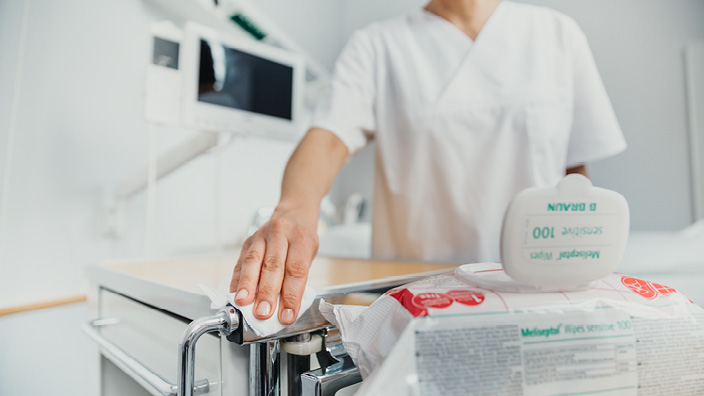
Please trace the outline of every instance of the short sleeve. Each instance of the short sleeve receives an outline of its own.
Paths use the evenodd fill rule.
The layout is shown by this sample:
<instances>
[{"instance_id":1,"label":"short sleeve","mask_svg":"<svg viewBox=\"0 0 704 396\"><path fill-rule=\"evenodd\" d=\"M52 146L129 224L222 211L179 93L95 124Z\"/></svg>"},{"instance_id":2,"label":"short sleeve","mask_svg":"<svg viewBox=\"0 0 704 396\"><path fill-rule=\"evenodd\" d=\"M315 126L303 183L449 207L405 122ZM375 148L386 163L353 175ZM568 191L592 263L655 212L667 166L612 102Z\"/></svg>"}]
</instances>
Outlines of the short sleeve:
<instances>
[{"instance_id":1,"label":"short sleeve","mask_svg":"<svg viewBox=\"0 0 704 396\"><path fill-rule=\"evenodd\" d=\"M312 127L317 127L331 131L346 145L350 156L354 155L372 139L376 126L376 119L374 109L375 90L374 75L374 50L369 32L365 31L359 31L354 33L341 53L336 63L331 83L319 102L313 117Z\"/></svg>"},{"instance_id":2,"label":"short sleeve","mask_svg":"<svg viewBox=\"0 0 704 396\"><path fill-rule=\"evenodd\" d=\"M585 35L573 20L574 30L572 48L574 79L574 107L573 122L567 154L567 166L571 167L593 161L601 160L619 153L626 149L626 142L598 70Z\"/></svg>"}]
</instances>

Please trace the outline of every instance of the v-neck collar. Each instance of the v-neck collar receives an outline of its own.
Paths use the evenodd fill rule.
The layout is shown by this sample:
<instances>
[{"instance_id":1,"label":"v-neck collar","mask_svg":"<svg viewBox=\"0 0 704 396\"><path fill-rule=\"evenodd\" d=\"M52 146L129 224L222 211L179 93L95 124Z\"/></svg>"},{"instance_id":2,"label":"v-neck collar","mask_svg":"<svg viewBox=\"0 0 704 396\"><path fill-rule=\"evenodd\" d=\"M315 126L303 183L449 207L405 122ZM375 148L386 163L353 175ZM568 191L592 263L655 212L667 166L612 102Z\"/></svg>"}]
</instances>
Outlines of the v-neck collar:
<instances>
[{"instance_id":1,"label":"v-neck collar","mask_svg":"<svg viewBox=\"0 0 704 396\"><path fill-rule=\"evenodd\" d=\"M445 18L429 11L424 8L420 8L420 13L426 17L435 19L447 26L458 34L462 36L471 44L475 44L486 34L484 34L493 24L493 20L498 19L497 15L501 13L504 6L504 1L500 1L483 26L477 35L476 39L472 39L469 35L464 32L451 22Z\"/></svg>"},{"instance_id":2,"label":"v-neck collar","mask_svg":"<svg viewBox=\"0 0 704 396\"><path fill-rule=\"evenodd\" d=\"M481 30L477 36L476 40L472 40L469 36L458 28L448 20L424 9L420 9L420 15L431 20L435 20L442 25L447 27L446 30L455 32L463 37L463 42L467 44L465 53L464 53L455 70L433 100L436 105L440 104L456 84L455 83L463 74L463 70L466 70L467 66L474 58L481 57L483 52L490 57L491 51L487 54L484 50L491 48L492 38L496 39L497 32L491 33L495 29L495 25L500 23L506 8L505 1L501 1L497 7L488 18ZM479 62L481 65L481 58Z\"/></svg>"}]
</instances>

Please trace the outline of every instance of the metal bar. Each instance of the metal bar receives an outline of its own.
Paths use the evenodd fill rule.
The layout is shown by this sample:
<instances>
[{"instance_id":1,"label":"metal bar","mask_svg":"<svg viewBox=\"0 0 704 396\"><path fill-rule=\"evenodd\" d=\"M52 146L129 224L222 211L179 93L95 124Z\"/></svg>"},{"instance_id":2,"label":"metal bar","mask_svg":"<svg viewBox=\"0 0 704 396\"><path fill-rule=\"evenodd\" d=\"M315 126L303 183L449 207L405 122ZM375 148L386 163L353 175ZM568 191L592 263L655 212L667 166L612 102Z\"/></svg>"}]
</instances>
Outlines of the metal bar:
<instances>
[{"instance_id":1,"label":"metal bar","mask_svg":"<svg viewBox=\"0 0 704 396\"><path fill-rule=\"evenodd\" d=\"M195 349L198 339L204 334L209 332L220 331L229 333L232 325L231 320L232 316L224 311L220 311L214 315L200 318L191 322L182 337L179 347L178 378L178 396L190 396L194 395L196 391L194 379L195 371ZM234 309L231 313L234 314Z\"/></svg>"},{"instance_id":2,"label":"metal bar","mask_svg":"<svg viewBox=\"0 0 704 396\"><path fill-rule=\"evenodd\" d=\"M302 356L290 354L287 354L287 378L288 396L301 396L302 394L301 375L310 370L310 356Z\"/></svg>"},{"instance_id":3,"label":"metal bar","mask_svg":"<svg viewBox=\"0 0 704 396\"><path fill-rule=\"evenodd\" d=\"M249 370L250 384L250 396L280 396L279 379L280 362L279 357L279 342L275 340L250 345L250 366Z\"/></svg>"},{"instance_id":4,"label":"metal bar","mask_svg":"<svg viewBox=\"0 0 704 396\"><path fill-rule=\"evenodd\" d=\"M162 395L167 396L176 396L178 390L177 386L166 381L160 376L149 369L137 360L107 339L96 330L102 326L115 324L118 322L113 319L97 319L82 325L83 332L96 342L102 354L128 375L142 385L150 388ZM206 378L193 383L193 395L197 395L204 394L209 392L209 382Z\"/></svg>"}]
</instances>

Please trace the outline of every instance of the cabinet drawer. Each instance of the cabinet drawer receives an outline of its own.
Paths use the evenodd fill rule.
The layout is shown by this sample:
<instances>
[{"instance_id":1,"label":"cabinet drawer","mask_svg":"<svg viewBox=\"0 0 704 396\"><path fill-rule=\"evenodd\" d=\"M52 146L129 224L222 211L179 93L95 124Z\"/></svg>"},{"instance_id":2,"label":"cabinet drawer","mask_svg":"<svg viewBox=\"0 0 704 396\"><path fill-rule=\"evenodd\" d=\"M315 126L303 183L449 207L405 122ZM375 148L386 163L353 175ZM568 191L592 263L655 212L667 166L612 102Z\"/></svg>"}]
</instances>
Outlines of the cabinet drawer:
<instances>
[{"instance_id":1,"label":"cabinet drawer","mask_svg":"<svg viewBox=\"0 0 704 396\"><path fill-rule=\"evenodd\" d=\"M168 382L175 384L177 379L178 347L181 337L188 325L189 321L105 289L101 289L99 299L100 318L116 319L117 323L101 327L100 332L104 337ZM196 350L196 370L195 381L207 379L210 385L209 396L221 396L221 340L218 333L210 333L202 336L198 342ZM102 394L111 394L106 388L111 382L104 379L102 385Z\"/></svg>"}]
</instances>

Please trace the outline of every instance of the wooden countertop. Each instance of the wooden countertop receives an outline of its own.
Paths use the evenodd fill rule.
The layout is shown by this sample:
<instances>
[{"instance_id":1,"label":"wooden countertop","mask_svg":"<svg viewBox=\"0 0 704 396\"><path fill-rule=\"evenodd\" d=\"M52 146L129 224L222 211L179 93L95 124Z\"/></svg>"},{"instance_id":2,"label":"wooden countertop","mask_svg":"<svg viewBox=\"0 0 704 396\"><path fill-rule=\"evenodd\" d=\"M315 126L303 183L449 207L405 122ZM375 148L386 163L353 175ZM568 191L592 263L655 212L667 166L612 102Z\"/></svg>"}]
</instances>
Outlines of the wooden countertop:
<instances>
[{"instance_id":1,"label":"wooden countertop","mask_svg":"<svg viewBox=\"0 0 704 396\"><path fill-rule=\"evenodd\" d=\"M216 289L222 284L229 284L237 257L233 256L147 260L125 260L105 262L89 269L88 274L90 279L99 286L128 296L159 308L165 309L190 319L210 313L209 300L198 286L201 284ZM458 264L401 261L356 259L317 257L311 266L308 285L317 290L319 296L328 296L356 292L362 292L395 283L404 283L421 277L454 269Z\"/></svg>"},{"instance_id":2,"label":"wooden countertop","mask_svg":"<svg viewBox=\"0 0 704 396\"><path fill-rule=\"evenodd\" d=\"M230 280L237 257L227 257L204 258L190 259L175 259L152 261L125 261L105 262L104 266L118 272L137 277L156 283L195 293L202 293L197 284L202 284L216 288L225 280ZM401 261L392 261L334 258L325 258L321 257L314 260L309 275L308 285L317 290L340 286L374 281L394 277L430 272L454 269L457 265L433 263Z\"/></svg>"}]
</instances>

